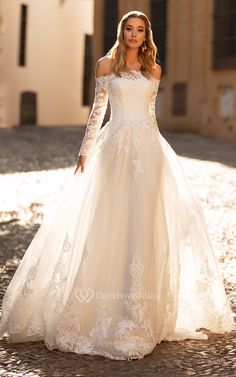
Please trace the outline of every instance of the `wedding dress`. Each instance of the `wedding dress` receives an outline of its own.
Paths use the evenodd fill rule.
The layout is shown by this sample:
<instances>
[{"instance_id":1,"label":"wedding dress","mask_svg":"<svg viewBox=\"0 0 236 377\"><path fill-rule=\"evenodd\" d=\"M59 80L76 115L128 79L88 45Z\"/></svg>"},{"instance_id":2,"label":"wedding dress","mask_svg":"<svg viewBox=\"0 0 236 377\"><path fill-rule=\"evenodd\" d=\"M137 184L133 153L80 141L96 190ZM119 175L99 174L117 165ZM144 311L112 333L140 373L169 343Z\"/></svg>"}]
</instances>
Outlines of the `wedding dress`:
<instances>
[{"instance_id":1,"label":"wedding dress","mask_svg":"<svg viewBox=\"0 0 236 377\"><path fill-rule=\"evenodd\" d=\"M152 352L156 345L164 340L207 339L207 335L198 330L204 328L216 333L229 332L235 328L233 315L229 305L209 237L200 203L187 178L174 151L159 131L155 113L155 103L160 81L154 78L148 79L139 71L123 72L119 78L114 74L96 78L95 99L79 154L87 156L85 170L76 174L55 208L47 215L27 250L4 295L0 333L1 337L6 335L9 342L44 341L49 350L58 349L65 352L102 355L111 359L130 360L139 359ZM101 128L109 97L111 108L111 119Z\"/></svg>"}]
</instances>

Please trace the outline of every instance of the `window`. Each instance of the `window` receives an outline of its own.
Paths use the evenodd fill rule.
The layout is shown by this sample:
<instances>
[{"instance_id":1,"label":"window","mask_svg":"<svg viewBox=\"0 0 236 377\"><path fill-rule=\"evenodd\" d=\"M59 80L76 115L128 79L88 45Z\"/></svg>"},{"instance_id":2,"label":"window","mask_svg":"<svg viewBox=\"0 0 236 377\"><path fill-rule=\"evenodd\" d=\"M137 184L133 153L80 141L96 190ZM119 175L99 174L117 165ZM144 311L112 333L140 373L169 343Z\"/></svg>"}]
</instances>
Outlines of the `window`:
<instances>
[{"instance_id":1,"label":"window","mask_svg":"<svg viewBox=\"0 0 236 377\"><path fill-rule=\"evenodd\" d=\"M104 54L106 54L112 47L116 40L117 27L118 17L118 0L105 0L104 3Z\"/></svg>"},{"instance_id":2,"label":"window","mask_svg":"<svg viewBox=\"0 0 236 377\"><path fill-rule=\"evenodd\" d=\"M20 24L20 32L19 45L19 49L18 64L21 66L25 66L26 64L26 41L27 21L27 14L28 6L26 5L21 5Z\"/></svg>"},{"instance_id":3,"label":"window","mask_svg":"<svg viewBox=\"0 0 236 377\"><path fill-rule=\"evenodd\" d=\"M165 72L166 50L166 46L167 24L167 0L151 0L150 6L151 6L150 12L151 16L150 20L151 20L154 41L157 46L158 50L158 55L157 57L160 61L163 66L162 68L164 73Z\"/></svg>"},{"instance_id":4,"label":"window","mask_svg":"<svg viewBox=\"0 0 236 377\"><path fill-rule=\"evenodd\" d=\"M85 35L85 44L84 63L84 67L83 86L83 105L85 106L90 104L89 100L90 86L90 80L92 76L92 36L88 35Z\"/></svg>"},{"instance_id":5,"label":"window","mask_svg":"<svg viewBox=\"0 0 236 377\"><path fill-rule=\"evenodd\" d=\"M213 69L228 68L236 68L236 0L215 0L214 3L213 26L213 52L213 57L212 61Z\"/></svg>"},{"instance_id":6,"label":"window","mask_svg":"<svg viewBox=\"0 0 236 377\"><path fill-rule=\"evenodd\" d=\"M234 113L235 94L234 89L233 87L228 86L224 86L219 88L219 114L221 118L228 118L233 117Z\"/></svg>"},{"instance_id":7,"label":"window","mask_svg":"<svg viewBox=\"0 0 236 377\"><path fill-rule=\"evenodd\" d=\"M187 99L187 87L186 83L177 83L173 85L173 92L172 111L172 115L177 116L182 116L186 115L187 111L187 103L186 105Z\"/></svg>"}]
</instances>

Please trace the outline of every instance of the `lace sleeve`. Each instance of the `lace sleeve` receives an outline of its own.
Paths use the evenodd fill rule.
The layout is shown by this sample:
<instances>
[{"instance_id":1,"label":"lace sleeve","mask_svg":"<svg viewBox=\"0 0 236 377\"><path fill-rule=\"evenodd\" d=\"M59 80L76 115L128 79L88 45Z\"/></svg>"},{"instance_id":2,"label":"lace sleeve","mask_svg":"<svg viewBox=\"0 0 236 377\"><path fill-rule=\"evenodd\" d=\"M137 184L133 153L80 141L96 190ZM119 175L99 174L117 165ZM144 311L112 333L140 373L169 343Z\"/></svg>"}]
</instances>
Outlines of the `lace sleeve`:
<instances>
[{"instance_id":1,"label":"lace sleeve","mask_svg":"<svg viewBox=\"0 0 236 377\"><path fill-rule=\"evenodd\" d=\"M153 80L153 85L152 90L150 103L149 108L149 112L152 120L155 126L156 125L157 127L156 113L155 106L157 94L159 88L160 82L160 80L154 79Z\"/></svg>"},{"instance_id":2,"label":"lace sleeve","mask_svg":"<svg viewBox=\"0 0 236 377\"><path fill-rule=\"evenodd\" d=\"M93 104L92 109L89 116L87 125L82 143L79 151L78 156L80 155L87 156L92 148L96 140L97 133L101 127L105 114L107 108L108 100L108 82L109 84L108 76L102 76L98 77L95 77L95 95Z\"/></svg>"}]
</instances>

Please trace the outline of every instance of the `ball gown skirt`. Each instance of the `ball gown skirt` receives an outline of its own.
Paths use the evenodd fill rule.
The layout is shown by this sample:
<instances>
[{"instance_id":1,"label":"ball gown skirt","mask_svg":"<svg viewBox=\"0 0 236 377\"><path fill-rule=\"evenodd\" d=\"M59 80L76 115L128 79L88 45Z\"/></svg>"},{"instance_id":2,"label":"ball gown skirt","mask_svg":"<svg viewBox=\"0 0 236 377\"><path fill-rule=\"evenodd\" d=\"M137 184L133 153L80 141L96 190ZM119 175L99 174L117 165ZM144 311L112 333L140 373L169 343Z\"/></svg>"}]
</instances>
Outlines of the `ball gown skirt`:
<instances>
[{"instance_id":1,"label":"ball gown skirt","mask_svg":"<svg viewBox=\"0 0 236 377\"><path fill-rule=\"evenodd\" d=\"M155 115L155 102L161 80L144 77L141 72L133 71L96 78L94 102L79 154L87 156L85 170L76 174L54 207L45 216L43 222L29 246L4 295L0 328L0 337L6 336L9 342L44 341L49 350L57 349L66 352L74 352L79 354L102 355L111 359L124 360L139 359L152 352L157 344L164 340L207 339L207 335L199 329L205 328L215 333L229 332L235 328L234 321L209 237L200 202L183 170L176 154L159 131ZM111 119L100 129L109 99L111 108Z\"/></svg>"}]
</instances>

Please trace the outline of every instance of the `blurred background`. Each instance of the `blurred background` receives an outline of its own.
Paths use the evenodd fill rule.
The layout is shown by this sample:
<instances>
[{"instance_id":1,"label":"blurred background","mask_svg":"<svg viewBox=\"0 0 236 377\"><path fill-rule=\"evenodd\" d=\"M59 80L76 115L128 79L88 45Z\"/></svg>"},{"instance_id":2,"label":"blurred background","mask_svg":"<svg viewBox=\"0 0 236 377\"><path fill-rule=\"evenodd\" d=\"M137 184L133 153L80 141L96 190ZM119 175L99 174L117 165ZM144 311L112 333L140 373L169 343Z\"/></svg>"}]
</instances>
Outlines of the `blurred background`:
<instances>
[{"instance_id":1,"label":"blurred background","mask_svg":"<svg viewBox=\"0 0 236 377\"><path fill-rule=\"evenodd\" d=\"M159 53L158 57L162 65L162 78L156 105L159 128L164 131L193 132L207 137L236 142L235 90L236 86L236 1L226 0L51 0L0 0L0 127L28 125L36 126L85 125L93 99L94 91L94 69L96 61L111 48L116 39L117 24L124 13L131 10L140 10L146 13L151 20L154 37Z\"/></svg>"}]
</instances>

